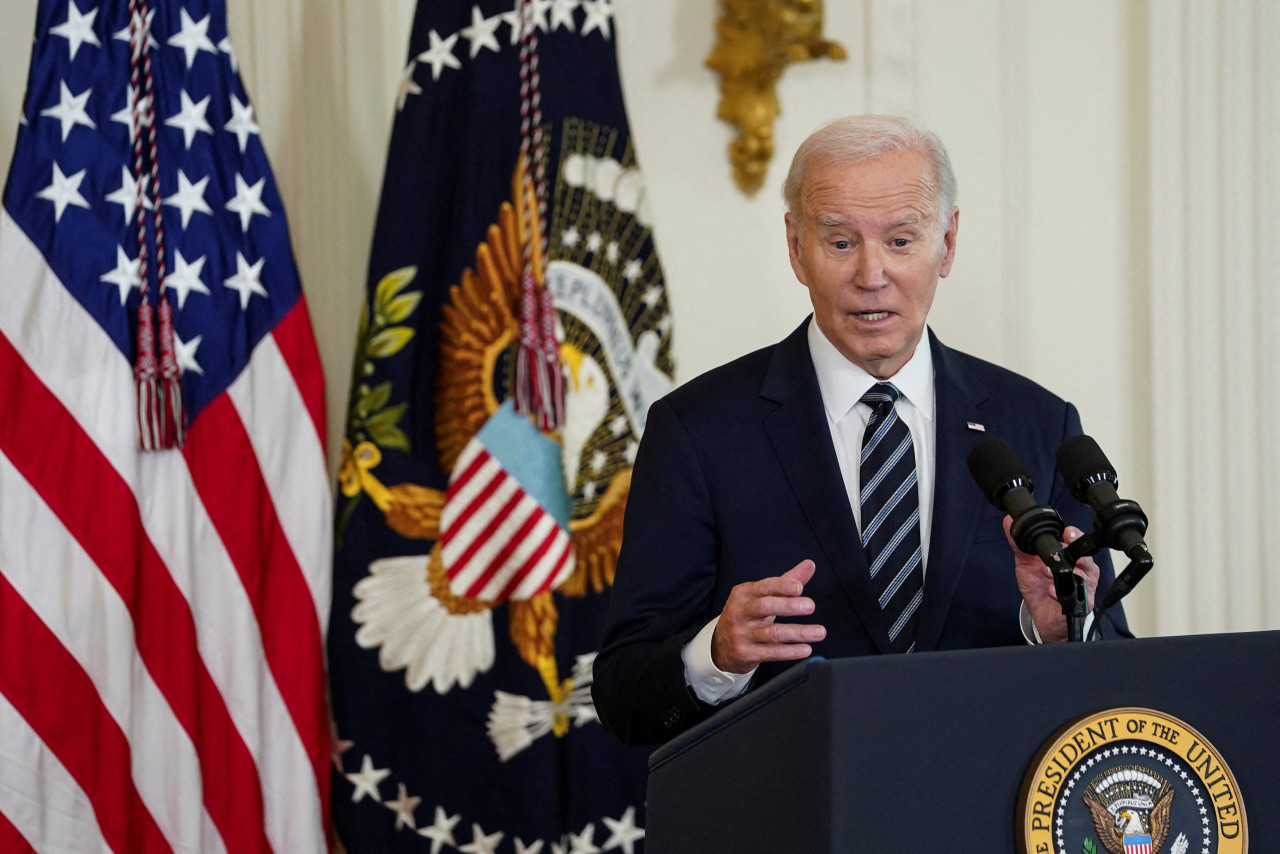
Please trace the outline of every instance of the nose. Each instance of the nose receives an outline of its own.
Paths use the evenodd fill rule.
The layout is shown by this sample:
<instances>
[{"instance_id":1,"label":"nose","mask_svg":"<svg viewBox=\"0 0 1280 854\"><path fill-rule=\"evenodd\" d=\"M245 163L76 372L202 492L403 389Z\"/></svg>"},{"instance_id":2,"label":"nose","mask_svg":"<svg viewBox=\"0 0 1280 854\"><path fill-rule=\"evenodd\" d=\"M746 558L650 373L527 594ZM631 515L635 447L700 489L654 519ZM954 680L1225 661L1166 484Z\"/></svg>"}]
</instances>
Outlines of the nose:
<instances>
[{"instance_id":1,"label":"nose","mask_svg":"<svg viewBox=\"0 0 1280 854\"><path fill-rule=\"evenodd\" d=\"M883 248L873 242L862 245L858 261L856 283L858 287L869 290L876 290L884 287L889 284L884 261Z\"/></svg>"}]
</instances>

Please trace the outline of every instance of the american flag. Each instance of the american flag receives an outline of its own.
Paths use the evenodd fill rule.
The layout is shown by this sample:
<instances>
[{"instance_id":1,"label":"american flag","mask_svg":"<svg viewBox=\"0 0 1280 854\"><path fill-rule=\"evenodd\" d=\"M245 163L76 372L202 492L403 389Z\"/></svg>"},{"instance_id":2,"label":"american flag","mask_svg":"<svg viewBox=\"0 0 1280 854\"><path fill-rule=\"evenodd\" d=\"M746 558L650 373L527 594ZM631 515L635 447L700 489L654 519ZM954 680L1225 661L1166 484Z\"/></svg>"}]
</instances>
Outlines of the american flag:
<instances>
[{"instance_id":1,"label":"american flag","mask_svg":"<svg viewBox=\"0 0 1280 854\"><path fill-rule=\"evenodd\" d=\"M331 499L324 458L322 374L279 199L228 36L221 0L39 0L28 89L0 217L0 687L0 851L324 851L327 847L329 731L325 709L322 643L329 608ZM156 360L170 354L180 372L185 444L167 450L141 451L135 375L141 301L168 300L173 322L154 321Z\"/></svg>"}]
</instances>

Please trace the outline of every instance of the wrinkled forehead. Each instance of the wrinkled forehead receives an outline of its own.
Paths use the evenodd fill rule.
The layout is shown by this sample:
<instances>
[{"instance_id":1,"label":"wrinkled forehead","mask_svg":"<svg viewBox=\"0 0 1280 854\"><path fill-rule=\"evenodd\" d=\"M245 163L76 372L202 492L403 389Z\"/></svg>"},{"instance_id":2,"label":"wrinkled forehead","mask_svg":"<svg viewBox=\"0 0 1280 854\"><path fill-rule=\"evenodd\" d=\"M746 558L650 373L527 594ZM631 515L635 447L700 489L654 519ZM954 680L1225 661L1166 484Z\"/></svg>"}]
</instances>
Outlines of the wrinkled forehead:
<instances>
[{"instance_id":1,"label":"wrinkled forehead","mask_svg":"<svg viewBox=\"0 0 1280 854\"><path fill-rule=\"evenodd\" d=\"M870 216L886 225L938 220L938 189L928 162L913 151L905 151L857 161L831 159L807 169L798 197L801 219L824 225L838 224L853 216Z\"/></svg>"}]
</instances>

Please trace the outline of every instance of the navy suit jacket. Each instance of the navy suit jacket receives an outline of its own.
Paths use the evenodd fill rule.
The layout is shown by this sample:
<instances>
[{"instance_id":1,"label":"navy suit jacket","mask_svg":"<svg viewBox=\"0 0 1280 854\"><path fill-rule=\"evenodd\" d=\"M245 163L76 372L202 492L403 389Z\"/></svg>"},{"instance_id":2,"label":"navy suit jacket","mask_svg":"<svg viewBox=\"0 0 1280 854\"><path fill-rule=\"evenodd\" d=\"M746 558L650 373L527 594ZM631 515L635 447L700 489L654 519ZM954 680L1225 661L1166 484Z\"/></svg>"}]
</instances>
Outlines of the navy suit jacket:
<instances>
[{"instance_id":1,"label":"navy suit jacket","mask_svg":"<svg viewBox=\"0 0 1280 854\"><path fill-rule=\"evenodd\" d=\"M866 561L837 461L807 341L807 321L781 343L748 355L689 382L652 405L634 468L621 550L605 632L594 669L593 697L603 724L617 737L631 744L659 744L715 711L696 699L685 682L681 648L722 609L733 585L783 573L807 557L817 568L804 593L815 600L816 612L802 621L823 624L827 639L814 645L814 654L828 658L891 653L886 622L872 592ZM1071 498L1054 465L1054 452L1064 438L1082 432L1076 408L1024 377L941 345L930 331L936 394L936 467L932 527L915 651L1026 644L1017 619L1021 602L1000 512L988 503L966 469L968 451L985 437L1004 437L1028 467L1038 500L1058 508L1067 523L1090 530L1091 512ZM775 661L758 667L753 688L793 664ZM1106 552L1098 555L1104 590L1113 578ZM1121 609L1111 612L1109 629L1128 634Z\"/></svg>"}]
</instances>

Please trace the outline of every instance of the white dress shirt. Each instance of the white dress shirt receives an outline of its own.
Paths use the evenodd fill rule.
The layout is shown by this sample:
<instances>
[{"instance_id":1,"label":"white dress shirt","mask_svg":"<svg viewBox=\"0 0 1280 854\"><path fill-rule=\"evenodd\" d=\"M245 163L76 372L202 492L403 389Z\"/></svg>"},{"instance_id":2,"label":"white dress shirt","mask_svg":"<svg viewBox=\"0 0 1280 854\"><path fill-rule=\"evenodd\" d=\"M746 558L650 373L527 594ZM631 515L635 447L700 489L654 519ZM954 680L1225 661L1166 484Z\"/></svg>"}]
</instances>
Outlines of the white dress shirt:
<instances>
[{"instance_id":1,"label":"white dress shirt","mask_svg":"<svg viewBox=\"0 0 1280 854\"><path fill-rule=\"evenodd\" d=\"M860 459L864 433L873 408L859 401L879 380L845 358L826 338L812 320L808 330L809 346L835 451L853 515L860 532L862 525L860 506ZM890 380L901 393L894 410L910 430L916 459L922 563L926 572L931 528L936 450L934 375L931 350L924 337L908 361Z\"/></svg>"}]
</instances>

